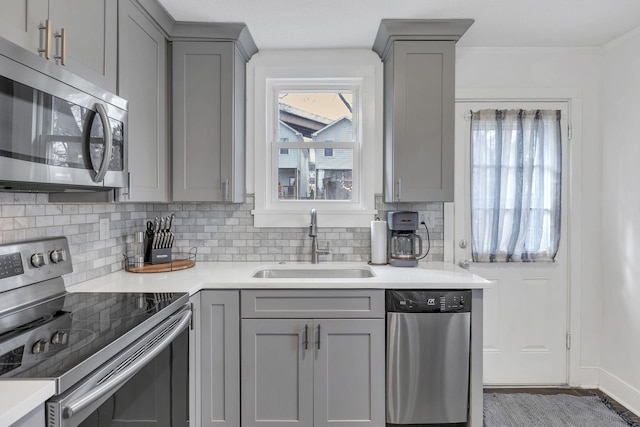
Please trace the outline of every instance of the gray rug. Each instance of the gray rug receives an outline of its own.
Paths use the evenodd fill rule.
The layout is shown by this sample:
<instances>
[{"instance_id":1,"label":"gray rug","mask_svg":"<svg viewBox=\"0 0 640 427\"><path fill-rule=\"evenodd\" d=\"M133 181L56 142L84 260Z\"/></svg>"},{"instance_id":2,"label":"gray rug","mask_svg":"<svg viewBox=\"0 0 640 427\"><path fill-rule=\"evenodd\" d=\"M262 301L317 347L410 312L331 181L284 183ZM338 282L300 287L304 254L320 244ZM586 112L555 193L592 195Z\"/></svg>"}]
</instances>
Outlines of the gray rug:
<instances>
[{"instance_id":1,"label":"gray rug","mask_svg":"<svg viewBox=\"0 0 640 427\"><path fill-rule=\"evenodd\" d=\"M623 417L610 408L607 402L596 396L589 396L581 397L563 394L551 395L542 395L519 393L484 393L484 427L526 427L530 426L553 427L624 427L638 424L631 422L627 422Z\"/></svg>"}]
</instances>

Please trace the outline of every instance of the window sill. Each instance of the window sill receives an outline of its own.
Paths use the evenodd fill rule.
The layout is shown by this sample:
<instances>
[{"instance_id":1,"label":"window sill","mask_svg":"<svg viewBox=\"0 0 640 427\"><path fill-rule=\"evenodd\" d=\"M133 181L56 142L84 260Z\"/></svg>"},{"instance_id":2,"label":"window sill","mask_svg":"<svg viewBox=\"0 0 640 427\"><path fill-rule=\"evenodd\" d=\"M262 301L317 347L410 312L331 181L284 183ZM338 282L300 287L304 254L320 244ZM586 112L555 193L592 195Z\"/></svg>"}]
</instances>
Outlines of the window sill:
<instances>
[{"instance_id":1,"label":"window sill","mask_svg":"<svg viewBox=\"0 0 640 427\"><path fill-rule=\"evenodd\" d=\"M254 227L259 228L266 227L281 228L304 227L309 226L310 222L310 210L253 210L252 214L254 217ZM376 210L340 211L323 209L318 206L317 211L318 227L338 227L342 228L353 227L370 227L370 223L378 213Z\"/></svg>"}]
</instances>

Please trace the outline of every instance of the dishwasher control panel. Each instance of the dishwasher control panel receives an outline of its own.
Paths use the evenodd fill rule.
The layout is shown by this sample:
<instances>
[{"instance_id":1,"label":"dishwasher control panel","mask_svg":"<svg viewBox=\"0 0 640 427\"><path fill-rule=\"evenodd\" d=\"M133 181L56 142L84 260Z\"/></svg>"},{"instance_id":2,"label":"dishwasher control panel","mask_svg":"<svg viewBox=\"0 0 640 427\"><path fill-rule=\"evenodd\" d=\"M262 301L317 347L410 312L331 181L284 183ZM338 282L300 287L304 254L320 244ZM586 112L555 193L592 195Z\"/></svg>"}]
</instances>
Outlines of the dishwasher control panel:
<instances>
[{"instance_id":1,"label":"dishwasher control panel","mask_svg":"<svg viewBox=\"0 0 640 427\"><path fill-rule=\"evenodd\" d=\"M471 312L471 290L386 290L386 312L423 313L446 313L467 312Z\"/></svg>"}]
</instances>

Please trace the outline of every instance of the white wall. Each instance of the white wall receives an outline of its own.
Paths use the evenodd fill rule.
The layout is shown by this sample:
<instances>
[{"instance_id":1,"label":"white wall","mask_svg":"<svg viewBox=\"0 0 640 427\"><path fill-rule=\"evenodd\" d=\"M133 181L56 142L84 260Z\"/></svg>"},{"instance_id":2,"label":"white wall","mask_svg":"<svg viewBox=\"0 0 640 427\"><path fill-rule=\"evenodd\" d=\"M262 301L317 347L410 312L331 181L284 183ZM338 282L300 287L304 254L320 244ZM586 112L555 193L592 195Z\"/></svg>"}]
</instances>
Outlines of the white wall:
<instances>
[{"instance_id":1,"label":"white wall","mask_svg":"<svg viewBox=\"0 0 640 427\"><path fill-rule=\"evenodd\" d=\"M601 301L601 218L601 138L600 119L601 49L513 48L458 48L456 58L456 98L491 95L497 99L513 98L573 98L571 120L582 125L573 129L571 174L572 188L580 190L569 194L574 204L569 213L570 226L573 230L570 241L573 286L570 290L573 312L570 320L573 333L571 376L571 385L597 386L600 360L602 310Z\"/></svg>"},{"instance_id":2,"label":"white wall","mask_svg":"<svg viewBox=\"0 0 640 427\"><path fill-rule=\"evenodd\" d=\"M602 103L603 125L603 216L602 220L603 262L603 305L602 364L601 384L603 389L618 397L619 401L637 413L640 409L640 309L640 190L640 133L636 128L640 120L640 29L606 46L603 56L603 92Z\"/></svg>"}]
</instances>

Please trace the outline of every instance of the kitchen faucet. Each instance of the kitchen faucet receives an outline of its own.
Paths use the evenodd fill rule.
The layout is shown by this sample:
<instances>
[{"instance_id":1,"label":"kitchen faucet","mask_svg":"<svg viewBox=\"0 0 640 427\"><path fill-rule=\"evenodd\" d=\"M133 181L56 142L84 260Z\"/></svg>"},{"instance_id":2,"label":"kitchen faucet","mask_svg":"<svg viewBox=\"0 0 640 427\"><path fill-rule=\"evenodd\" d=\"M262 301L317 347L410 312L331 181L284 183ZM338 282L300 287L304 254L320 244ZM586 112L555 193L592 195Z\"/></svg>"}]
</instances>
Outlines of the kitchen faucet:
<instances>
[{"instance_id":1,"label":"kitchen faucet","mask_svg":"<svg viewBox=\"0 0 640 427\"><path fill-rule=\"evenodd\" d=\"M318 255L326 255L330 253L328 241L326 249L318 249L317 234L317 218L316 209L312 208L310 212L311 218L311 223L309 229L309 235L312 239L311 248L311 264L318 264L319 260Z\"/></svg>"}]
</instances>

